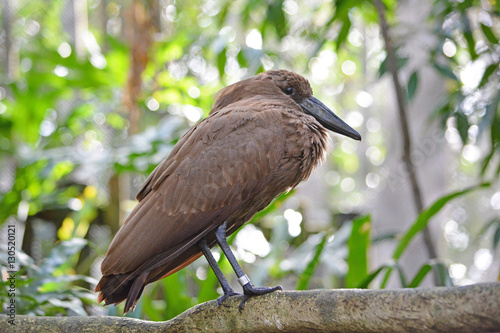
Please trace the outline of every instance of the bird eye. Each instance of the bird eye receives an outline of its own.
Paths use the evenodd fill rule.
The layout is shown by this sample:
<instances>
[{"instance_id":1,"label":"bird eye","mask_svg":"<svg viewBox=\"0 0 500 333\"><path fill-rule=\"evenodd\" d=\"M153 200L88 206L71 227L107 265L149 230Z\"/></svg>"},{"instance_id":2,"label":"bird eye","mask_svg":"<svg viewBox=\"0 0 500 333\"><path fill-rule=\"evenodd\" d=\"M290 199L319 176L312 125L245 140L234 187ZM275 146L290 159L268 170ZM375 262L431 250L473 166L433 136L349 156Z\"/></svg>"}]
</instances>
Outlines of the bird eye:
<instances>
[{"instance_id":1,"label":"bird eye","mask_svg":"<svg viewBox=\"0 0 500 333\"><path fill-rule=\"evenodd\" d=\"M286 87L284 90L285 94L290 95L296 94L295 93L295 89L292 87Z\"/></svg>"}]
</instances>

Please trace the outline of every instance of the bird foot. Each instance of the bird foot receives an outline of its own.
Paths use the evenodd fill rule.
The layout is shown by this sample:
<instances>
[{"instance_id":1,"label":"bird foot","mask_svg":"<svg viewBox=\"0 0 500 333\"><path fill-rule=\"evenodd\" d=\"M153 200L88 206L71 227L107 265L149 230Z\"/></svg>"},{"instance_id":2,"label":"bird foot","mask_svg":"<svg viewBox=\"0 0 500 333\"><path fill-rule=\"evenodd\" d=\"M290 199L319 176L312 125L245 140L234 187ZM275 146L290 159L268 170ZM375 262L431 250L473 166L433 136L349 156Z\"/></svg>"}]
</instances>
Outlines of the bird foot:
<instances>
[{"instance_id":1,"label":"bird foot","mask_svg":"<svg viewBox=\"0 0 500 333\"><path fill-rule=\"evenodd\" d=\"M226 293L217 299L216 302L217 306L223 305L221 304L228 298L232 296L237 296L242 294L240 293L238 293L231 290L230 292Z\"/></svg>"},{"instance_id":2,"label":"bird foot","mask_svg":"<svg viewBox=\"0 0 500 333\"><path fill-rule=\"evenodd\" d=\"M246 301L252 297L252 296L261 295L273 292L279 290L283 290L283 288L279 285L275 287L254 287L251 283L247 283L247 284L243 286L244 294L244 296L242 300L239 305L239 311L241 312L244 308Z\"/></svg>"}]
</instances>

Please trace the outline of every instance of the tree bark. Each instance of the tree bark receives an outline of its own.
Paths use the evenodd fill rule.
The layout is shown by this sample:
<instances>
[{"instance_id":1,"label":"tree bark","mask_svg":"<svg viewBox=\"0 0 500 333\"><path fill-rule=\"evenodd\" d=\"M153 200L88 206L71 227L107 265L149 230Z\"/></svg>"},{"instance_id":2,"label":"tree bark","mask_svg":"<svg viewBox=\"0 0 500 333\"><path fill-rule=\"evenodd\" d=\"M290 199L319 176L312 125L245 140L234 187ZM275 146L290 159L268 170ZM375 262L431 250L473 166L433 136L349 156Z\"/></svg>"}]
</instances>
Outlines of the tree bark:
<instances>
[{"instance_id":1,"label":"tree bark","mask_svg":"<svg viewBox=\"0 0 500 333\"><path fill-rule=\"evenodd\" d=\"M284 291L251 298L246 304L245 309L240 313L237 308L242 296L228 298L221 307L212 301L195 306L169 321L163 322L154 322L121 317L45 317L15 316L15 329L7 322L11 319L3 314L0 318L0 332L7 332L126 332L297 332L489 332L500 331L500 283L486 283L460 287L441 287L420 289L366 290L346 289L336 290Z\"/></svg>"}]
</instances>

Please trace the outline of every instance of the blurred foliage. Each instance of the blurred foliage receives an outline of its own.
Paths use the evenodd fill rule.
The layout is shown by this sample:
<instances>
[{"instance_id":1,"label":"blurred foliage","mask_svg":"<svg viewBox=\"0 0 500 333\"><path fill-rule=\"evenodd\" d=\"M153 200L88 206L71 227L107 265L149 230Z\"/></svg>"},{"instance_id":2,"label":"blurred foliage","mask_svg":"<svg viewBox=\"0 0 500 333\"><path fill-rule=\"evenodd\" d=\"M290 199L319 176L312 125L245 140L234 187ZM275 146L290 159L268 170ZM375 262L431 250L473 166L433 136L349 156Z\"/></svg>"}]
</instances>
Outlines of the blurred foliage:
<instances>
[{"instance_id":1,"label":"blurred foliage","mask_svg":"<svg viewBox=\"0 0 500 333\"><path fill-rule=\"evenodd\" d=\"M490 187L489 182L460 191L455 192L444 196L435 201L429 208L421 212L414 223L400 239L394 251L392 258L395 262L387 267L387 271L381 284L382 289L386 286L393 268L396 267L400 275L400 281L403 287L407 286L404 272L399 268L398 261L406 250L412 239L422 231L429 222L432 217L442 210L442 209L449 201L479 188ZM427 266L423 266L412 281L421 281L427 272L430 271ZM441 280L439 285L448 285L447 281ZM414 282L409 284L416 284Z\"/></svg>"},{"instance_id":2,"label":"blurred foliage","mask_svg":"<svg viewBox=\"0 0 500 333\"><path fill-rule=\"evenodd\" d=\"M499 108L500 98L499 86L500 50L498 39L500 35L499 27L500 21L498 3L469 0L461 2L455 2L435 0L430 18L436 23L436 36L439 40L431 54L430 60L435 69L448 80L448 94L444 97L437 111L442 118L445 127L448 120L453 120L464 146L469 143L475 143L481 136L489 134L490 151L484 158L482 162L481 175L485 175L487 169L491 168L495 176L500 175L500 162L492 157L500 154L500 112ZM471 77L470 72L483 73L479 76L475 75Z\"/></svg>"},{"instance_id":3,"label":"blurred foliage","mask_svg":"<svg viewBox=\"0 0 500 333\"><path fill-rule=\"evenodd\" d=\"M38 267L32 258L21 251L16 254L17 263L22 268L17 272L15 281L16 307L17 313L49 316L62 315L75 315L84 316L88 315L83 304L89 305L96 302L97 298L95 293L81 287L77 287L77 283L97 284L96 280L87 276L75 274L73 268L80 250L87 244L86 240L79 238L73 238L68 241L61 242L54 246L48 255ZM0 300L0 305L9 304L9 299L7 293L1 293ZM0 285L4 291L9 288L10 282L1 280ZM0 263L7 268L7 261L2 256Z\"/></svg>"},{"instance_id":4,"label":"blurred foliage","mask_svg":"<svg viewBox=\"0 0 500 333\"><path fill-rule=\"evenodd\" d=\"M203 0L198 2L156 1L87 0L86 12L80 12L71 6L78 1L37 1L3 2L0 86L0 226L6 223L19 225L17 263L17 314L47 315L121 314L123 306L103 308L95 304L95 294L91 292L100 274L99 266L115 230L133 206L133 198L149 172L164 158L186 129L209 114L214 94L225 85L270 68L288 68L308 76L316 94L343 118L364 130L364 149L346 141L335 146L327 158L331 168L325 176L327 224L313 229L304 212L308 203L300 202L293 191L281 196L229 239L255 285L279 282L290 288L385 287L394 273L403 287L418 287L433 269L441 285L449 285L459 280L450 276L450 266L443 260L428 261L410 278L399 261L413 239L448 202L484 185L462 190L453 189L420 214L407 232L373 236L371 215L357 216L364 210L365 192L378 187L377 174L389 151L382 127L388 121L378 113L364 119L362 113L374 102L368 86L382 83L386 75L385 52L381 46L376 12L370 0L309 1ZM443 76L446 92L434 116L440 118L444 132L457 131L461 141L459 151L478 146L480 138L488 136L484 155L473 179L496 179L500 173L499 46L499 2L469 0L454 2L435 0L429 19L435 39L426 64ZM185 269L146 288L133 317L167 320L200 302L217 298L221 291L215 276L204 261L197 261ZM406 102L414 104L425 75L420 68L409 68L410 56L404 52L405 38L395 39L399 69L406 74ZM485 220L475 239L489 238L493 250L500 241L500 220L496 217ZM383 241L395 247L392 257L379 268L372 265L370 252ZM390 25L398 26L398 3L392 0L384 0ZM232 270L224 256L218 255L222 271L234 282ZM4 276L6 263L2 254L0 261ZM2 306L9 299L0 295Z\"/></svg>"}]
</instances>

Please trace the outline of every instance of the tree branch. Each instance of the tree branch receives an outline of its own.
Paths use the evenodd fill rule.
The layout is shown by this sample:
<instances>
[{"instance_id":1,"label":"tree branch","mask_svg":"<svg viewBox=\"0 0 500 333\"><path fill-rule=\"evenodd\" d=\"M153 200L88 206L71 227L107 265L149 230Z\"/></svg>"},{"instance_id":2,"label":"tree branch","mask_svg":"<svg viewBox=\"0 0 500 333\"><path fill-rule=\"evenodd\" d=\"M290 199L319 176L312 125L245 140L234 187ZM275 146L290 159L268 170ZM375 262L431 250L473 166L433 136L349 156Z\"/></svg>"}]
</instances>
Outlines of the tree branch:
<instances>
[{"instance_id":1,"label":"tree branch","mask_svg":"<svg viewBox=\"0 0 500 333\"><path fill-rule=\"evenodd\" d=\"M224 304L218 307L214 300L193 307L170 321L162 322L154 322L121 317L43 317L15 316L15 331L8 322L9 317L0 315L0 331L5 332L88 332L260 332L473 332L488 332L500 330L500 283L487 283L460 287L443 287L416 289L378 290L356 290L352 289L332 290L293 291L277 292L249 299L241 314L237 309L242 296L228 298Z\"/></svg>"},{"instance_id":2,"label":"tree branch","mask_svg":"<svg viewBox=\"0 0 500 333\"><path fill-rule=\"evenodd\" d=\"M378 13L382 35L384 40L387 53L387 67L392 76L395 91L397 99L400 123L403 139L403 161L407 168L411 183L414 202L417 215L423 211L423 202L421 192L413 162L411 152L411 139L408 124L404 94L400 84L396 55L390 39L388 23L385 17L385 8L381 0L373 0ZM430 260L437 257L437 256L430 232L427 226L423 230L424 239Z\"/></svg>"}]
</instances>

